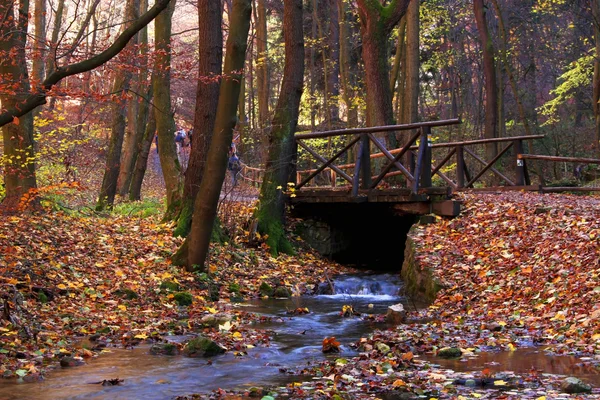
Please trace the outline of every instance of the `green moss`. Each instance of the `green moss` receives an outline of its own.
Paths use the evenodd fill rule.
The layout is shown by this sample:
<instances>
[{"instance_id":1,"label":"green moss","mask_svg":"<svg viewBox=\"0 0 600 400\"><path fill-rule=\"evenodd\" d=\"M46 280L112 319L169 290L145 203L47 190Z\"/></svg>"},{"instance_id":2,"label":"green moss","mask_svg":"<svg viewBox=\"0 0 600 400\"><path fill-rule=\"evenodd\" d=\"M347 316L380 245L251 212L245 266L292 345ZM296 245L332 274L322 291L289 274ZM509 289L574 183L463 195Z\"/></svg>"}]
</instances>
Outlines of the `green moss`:
<instances>
[{"instance_id":1,"label":"green moss","mask_svg":"<svg viewBox=\"0 0 600 400\"><path fill-rule=\"evenodd\" d=\"M188 306L192 304L193 300L193 296L188 292L177 292L179 293L175 293L174 298L175 302L180 306Z\"/></svg>"},{"instance_id":2,"label":"green moss","mask_svg":"<svg viewBox=\"0 0 600 400\"><path fill-rule=\"evenodd\" d=\"M200 357L213 357L213 356L225 353L225 350L216 343L208 338L202 337L196 337L198 338L191 339L186 345L183 350L184 354L191 357L199 356Z\"/></svg>"},{"instance_id":3,"label":"green moss","mask_svg":"<svg viewBox=\"0 0 600 400\"><path fill-rule=\"evenodd\" d=\"M134 291L128 288L120 288L115 291L114 294L125 299L130 300L136 299L140 296Z\"/></svg>"},{"instance_id":4,"label":"green moss","mask_svg":"<svg viewBox=\"0 0 600 400\"><path fill-rule=\"evenodd\" d=\"M168 281L163 281L160 285L160 289L172 292L174 291L178 291L180 287L176 282L171 281L167 280Z\"/></svg>"},{"instance_id":5,"label":"green moss","mask_svg":"<svg viewBox=\"0 0 600 400\"><path fill-rule=\"evenodd\" d=\"M273 297L280 298L287 298L291 297L291 290L284 286L280 286L276 288L273 294Z\"/></svg>"},{"instance_id":6,"label":"green moss","mask_svg":"<svg viewBox=\"0 0 600 400\"><path fill-rule=\"evenodd\" d=\"M43 291L39 291L38 294L38 301L43 304L46 304L48 302L48 298L44 292Z\"/></svg>"},{"instance_id":7,"label":"green moss","mask_svg":"<svg viewBox=\"0 0 600 400\"><path fill-rule=\"evenodd\" d=\"M240 291L240 285L237 283L230 283L228 288L230 292L232 292L236 293Z\"/></svg>"},{"instance_id":8,"label":"green moss","mask_svg":"<svg viewBox=\"0 0 600 400\"><path fill-rule=\"evenodd\" d=\"M182 208L177 221L177 225L174 231L174 237L187 237L190 231L191 227L193 211L193 203L190 201L184 201Z\"/></svg>"},{"instance_id":9,"label":"green moss","mask_svg":"<svg viewBox=\"0 0 600 400\"><path fill-rule=\"evenodd\" d=\"M259 288L260 295L263 296L272 296L274 291L273 290L273 289L268 283L264 282L262 282Z\"/></svg>"}]
</instances>

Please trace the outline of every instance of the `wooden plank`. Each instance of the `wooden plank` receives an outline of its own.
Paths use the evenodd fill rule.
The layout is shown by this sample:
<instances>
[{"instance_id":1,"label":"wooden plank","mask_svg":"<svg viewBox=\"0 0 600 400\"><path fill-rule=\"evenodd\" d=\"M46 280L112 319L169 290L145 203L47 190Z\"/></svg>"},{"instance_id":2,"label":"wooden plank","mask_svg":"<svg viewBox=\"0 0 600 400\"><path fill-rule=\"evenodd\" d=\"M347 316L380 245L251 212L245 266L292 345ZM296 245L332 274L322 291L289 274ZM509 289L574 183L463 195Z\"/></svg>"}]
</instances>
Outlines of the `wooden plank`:
<instances>
[{"instance_id":1,"label":"wooden plank","mask_svg":"<svg viewBox=\"0 0 600 400\"><path fill-rule=\"evenodd\" d=\"M405 167L398 163L398 162L403 155L408 151L410 146L416 141L420 134L420 132L416 132L410 139L398 154L394 157L390 154L385 154L392 162L387 164L386 166L377 178L373 182L370 187L375 188L379 182L383 179L393 166L395 166L399 169L404 172L404 174L411 182L415 179ZM370 135L376 146L380 148L384 153L388 151L374 138L374 137Z\"/></svg>"},{"instance_id":2,"label":"wooden plank","mask_svg":"<svg viewBox=\"0 0 600 400\"><path fill-rule=\"evenodd\" d=\"M320 138L325 138L335 136L383 132L394 131L412 130L427 126L428 127L434 127L454 125L462 123L460 119L451 119L447 120L429 121L416 123L397 125L392 125L373 127L348 129L344 129L306 133L296 133L295 136L296 140Z\"/></svg>"},{"instance_id":3,"label":"wooden plank","mask_svg":"<svg viewBox=\"0 0 600 400\"><path fill-rule=\"evenodd\" d=\"M481 188L458 188L457 191L466 192L496 192L517 191L531 191L533 192L542 190L540 185L530 185L528 186L497 186Z\"/></svg>"},{"instance_id":4,"label":"wooden plank","mask_svg":"<svg viewBox=\"0 0 600 400\"><path fill-rule=\"evenodd\" d=\"M298 189L305 185L312 179L320 172L329 167L337 172L345 179L352 184L352 179L344 172L338 168L334 165L332 163L345 152L357 142L359 138L353 140L331 158L332 159L327 160L323 157L310 148L310 147L299 141L297 141L298 145L303 148L320 161L324 163L324 164L295 187Z\"/></svg>"},{"instance_id":5,"label":"wooden plank","mask_svg":"<svg viewBox=\"0 0 600 400\"><path fill-rule=\"evenodd\" d=\"M498 175L508 183L513 186L516 185L501 173L493 168L493 166L507 151L509 149L513 146L513 142L511 142L493 158L490 162L486 164L483 160L479 160L477 156L473 153L466 149L465 150L472 156L480 161L484 162L484 168L474 177L468 182L466 186L468 187L473 185L488 169L494 172Z\"/></svg>"},{"instance_id":6,"label":"wooden plank","mask_svg":"<svg viewBox=\"0 0 600 400\"><path fill-rule=\"evenodd\" d=\"M435 202L434 201L431 205L432 212L437 215L449 217L455 217L459 215L461 210L461 204L459 201L451 200Z\"/></svg>"},{"instance_id":7,"label":"wooden plank","mask_svg":"<svg viewBox=\"0 0 600 400\"><path fill-rule=\"evenodd\" d=\"M600 192L600 187L543 187L542 186L541 191L545 193L568 192L570 191L573 192Z\"/></svg>"},{"instance_id":8,"label":"wooden plank","mask_svg":"<svg viewBox=\"0 0 600 400\"><path fill-rule=\"evenodd\" d=\"M402 214L420 215L429 214L431 211L431 204L427 202L413 202L409 203L405 203L397 204L393 205L393 208L397 213Z\"/></svg>"},{"instance_id":9,"label":"wooden plank","mask_svg":"<svg viewBox=\"0 0 600 400\"><path fill-rule=\"evenodd\" d=\"M487 171L488 169L493 172L508 183L508 184L515 187L515 183L513 182L503 174L496 169L497 168L492 167L493 163L499 159L498 156L494 158L493 162L488 163L482 159L473 152L466 148L463 150L485 166L483 172ZM469 179L469 183L465 186L469 187L478 179L481 174L481 171L476 178ZM502 155L507 149L512 146L509 146L503 150L499 155Z\"/></svg>"},{"instance_id":10,"label":"wooden plank","mask_svg":"<svg viewBox=\"0 0 600 400\"><path fill-rule=\"evenodd\" d=\"M573 157L568 157L548 156L544 155L524 154L519 154L517 158L522 159L541 160L557 162L571 162L587 164L600 164L600 159L596 159Z\"/></svg>"}]
</instances>

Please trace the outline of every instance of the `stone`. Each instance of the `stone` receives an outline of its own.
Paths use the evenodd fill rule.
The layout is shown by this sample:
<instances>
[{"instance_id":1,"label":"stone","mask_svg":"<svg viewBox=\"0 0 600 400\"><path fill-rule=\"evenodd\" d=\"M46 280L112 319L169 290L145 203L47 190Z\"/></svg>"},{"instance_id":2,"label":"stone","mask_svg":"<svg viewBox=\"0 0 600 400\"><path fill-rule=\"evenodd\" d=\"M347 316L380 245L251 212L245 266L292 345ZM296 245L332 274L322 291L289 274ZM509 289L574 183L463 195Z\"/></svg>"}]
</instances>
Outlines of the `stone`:
<instances>
[{"instance_id":1,"label":"stone","mask_svg":"<svg viewBox=\"0 0 600 400\"><path fill-rule=\"evenodd\" d=\"M165 355L172 356L177 355L179 354L179 350L177 345L173 343L157 343L152 345L149 351L151 355Z\"/></svg>"},{"instance_id":2,"label":"stone","mask_svg":"<svg viewBox=\"0 0 600 400\"><path fill-rule=\"evenodd\" d=\"M260 295L264 297L265 296L271 296L273 293L273 289L268 283L264 282L262 282L259 288Z\"/></svg>"},{"instance_id":3,"label":"stone","mask_svg":"<svg viewBox=\"0 0 600 400\"><path fill-rule=\"evenodd\" d=\"M273 297L280 298L287 298L291 297L291 290L284 286L280 286L276 288L273 294Z\"/></svg>"},{"instance_id":4,"label":"stone","mask_svg":"<svg viewBox=\"0 0 600 400\"><path fill-rule=\"evenodd\" d=\"M223 348L215 342L205 337L200 336L188 341L183 349L183 353L187 356L192 357L211 357L225 353L226 349Z\"/></svg>"},{"instance_id":5,"label":"stone","mask_svg":"<svg viewBox=\"0 0 600 400\"><path fill-rule=\"evenodd\" d=\"M179 290L179 284L175 282L166 280L167 281L163 281L160 285L160 289L167 291L171 291L171 292Z\"/></svg>"},{"instance_id":6,"label":"stone","mask_svg":"<svg viewBox=\"0 0 600 400\"><path fill-rule=\"evenodd\" d=\"M233 316L229 314L212 314L203 316L200 320L200 324L204 327L217 327L233 319Z\"/></svg>"},{"instance_id":7,"label":"stone","mask_svg":"<svg viewBox=\"0 0 600 400\"><path fill-rule=\"evenodd\" d=\"M447 359L454 358L460 358L462 355L462 351L458 348L457 348L446 347L439 350L438 349L437 355L442 358L449 358Z\"/></svg>"},{"instance_id":8,"label":"stone","mask_svg":"<svg viewBox=\"0 0 600 400\"><path fill-rule=\"evenodd\" d=\"M592 389L591 385L585 383L579 379L575 377L568 377L562 381L561 386L561 390L568 394L591 393Z\"/></svg>"},{"instance_id":9,"label":"stone","mask_svg":"<svg viewBox=\"0 0 600 400\"><path fill-rule=\"evenodd\" d=\"M61 367L65 368L70 367L74 367L79 366L84 364L83 360L80 359L75 357L70 356L66 356L61 358L60 363Z\"/></svg>"},{"instance_id":10,"label":"stone","mask_svg":"<svg viewBox=\"0 0 600 400\"><path fill-rule=\"evenodd\" d=\"M386 316L386 321L398 325L404 323L406 319L406 312L403 305L400 303L393 305L389 306Z\"/></svg>"},{"instance_id":11,"label":"stone","mask_svg":"<svg viewBox=\"0 0 600 400\"><path fill-rule=\"evenodd\" d=\"M316 295L330 295L334 294L334 291L333 286L326 282L322 282L318 284L318 285L315 292Z\"/></svg>"},{"instance_id":12,"label":"stone","mask_svg":"<svg viewBox=\"0 0 600 400\"><path fill-rule=\"evenodd\" d=\"M193 296L188 292L177 292L179 293L175 293L174 298L175 302L180 306L188 306L192 304L193 300Z\"/></svg>"}]
</instances>

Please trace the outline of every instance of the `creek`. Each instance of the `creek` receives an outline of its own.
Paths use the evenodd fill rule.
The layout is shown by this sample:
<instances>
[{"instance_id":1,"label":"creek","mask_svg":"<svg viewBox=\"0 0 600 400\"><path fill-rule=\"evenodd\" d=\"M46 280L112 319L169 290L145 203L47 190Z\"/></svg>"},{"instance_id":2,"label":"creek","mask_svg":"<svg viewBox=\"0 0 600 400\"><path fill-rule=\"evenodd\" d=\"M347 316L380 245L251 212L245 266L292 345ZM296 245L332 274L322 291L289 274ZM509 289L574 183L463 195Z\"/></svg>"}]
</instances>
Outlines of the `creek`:
<instances>
[{"instance_id":1,"label":"creek","mask_svg":"<svg viewBox=\"0 0 600 400\"><path fill-rule=\"evenodd\" d=\"M269 322L253 326L274 331L274 336L270 347L257 347L249 350L247 356L237 357L231 352L213 358L211 364L204 359L175 356L157 356L148 354L149 346L140 346L130 350L113 349L82 366L73 368L60 368L51 372L43 382L21 383L13 381L0 381L0 400L19 399L43 400L48 399L169 399L179 395L211 391L218 388L241 389L259 386L281 385L310 378L284 374L281 370L292 369L328 358L351 357L358 354L348 345L376 330L386 328L386 324L359 317L343 318L339 315L343 305L352 305L360 314L384 315L389 305L404 302L406 309L420 306L401 297L402 283L393 275L361 275L338 277L334 283L338 294L286 299L255 300L242 305L245 310L274 318ZM485 368L501 371L527 372L533 367L545 373L577 376L595 385L600 385L600 376L579 369L576 357L550 356L535 348L528 348L509 353L483 353L465 362L428 357L423 358L447 368L459 371L476 371ZM342 345L341 354L325 355L321 352L322 339L333 335ZM115 378L124 379L123 384L116 386L104 386L91 383ZM311 310L307 315L289 316L286 311L305 307ZM170 337L174 342L187 339L182 337Z\"/></svg>"}]
</instances>

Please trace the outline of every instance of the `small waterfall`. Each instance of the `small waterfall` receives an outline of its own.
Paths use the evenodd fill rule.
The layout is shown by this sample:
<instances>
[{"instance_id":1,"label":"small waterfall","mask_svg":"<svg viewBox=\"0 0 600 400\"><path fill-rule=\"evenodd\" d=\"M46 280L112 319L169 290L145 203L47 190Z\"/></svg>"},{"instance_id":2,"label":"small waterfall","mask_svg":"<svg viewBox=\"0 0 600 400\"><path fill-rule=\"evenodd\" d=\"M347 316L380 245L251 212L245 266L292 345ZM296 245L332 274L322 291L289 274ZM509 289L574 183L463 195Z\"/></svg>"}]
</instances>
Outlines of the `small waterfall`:
<instances>
[{"instance_id":1,"label":"small waterfall","mask_svg":"<svg viewBox=\"0 0 600 400\"><path fill-rule=\"evenodd\" d=\"M381 300L399 297L402 286L402 283L397 276L389 274L381 275L344 275L333 278L333 282L336 293L331 296L342 297L346 296L359 297L380 298Z\"/></svg>"}]
</instances>

